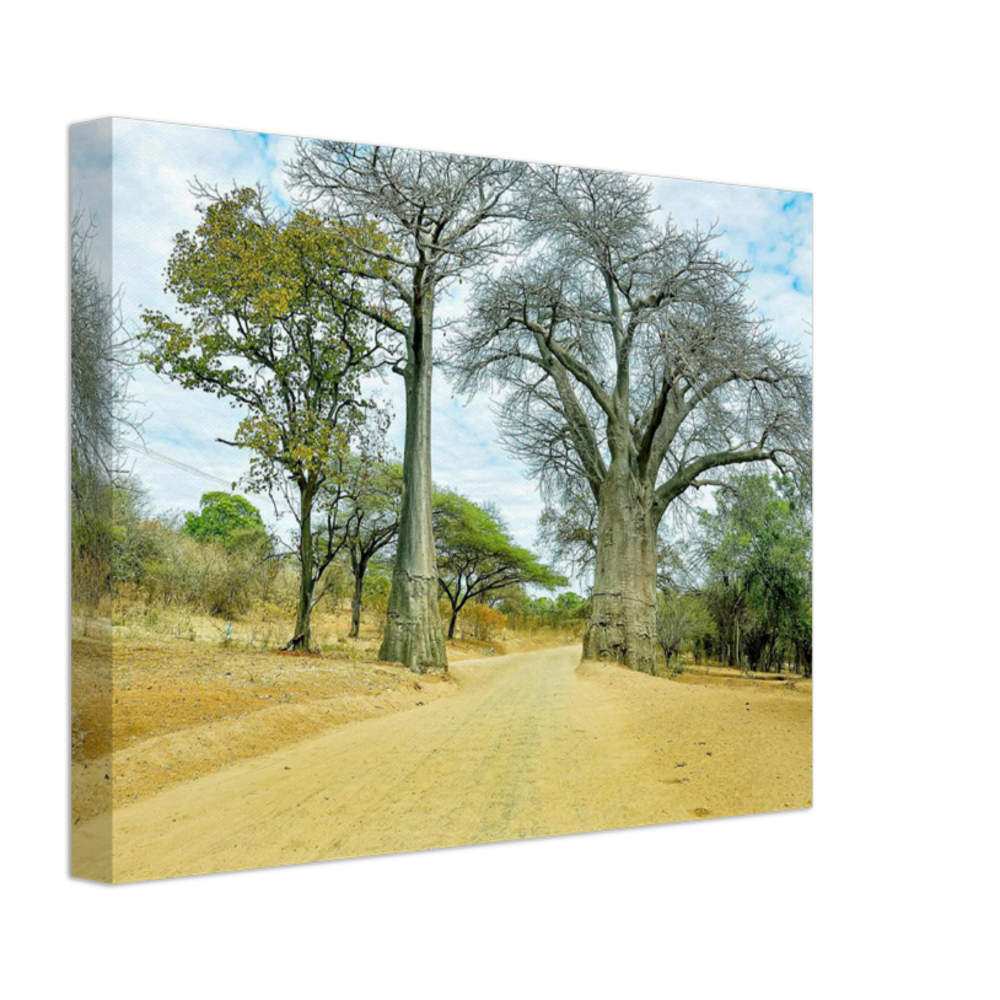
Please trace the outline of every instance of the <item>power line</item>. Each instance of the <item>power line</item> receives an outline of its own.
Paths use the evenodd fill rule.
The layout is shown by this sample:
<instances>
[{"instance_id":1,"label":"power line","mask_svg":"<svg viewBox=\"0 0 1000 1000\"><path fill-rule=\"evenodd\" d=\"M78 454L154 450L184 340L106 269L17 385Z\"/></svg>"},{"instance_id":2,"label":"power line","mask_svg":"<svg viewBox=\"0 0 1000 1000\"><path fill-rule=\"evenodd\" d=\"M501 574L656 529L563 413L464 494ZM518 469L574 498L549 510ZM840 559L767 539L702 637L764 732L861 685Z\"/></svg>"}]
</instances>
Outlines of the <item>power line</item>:
<instances>
[{"instance_id":1,"label":"power line","mask_svg":"<svg viewBox=\"0 0 1000 1000\"><path fill-rule=\"evenodd\" d=\"M219 477L187 464L154 451L145 446L130 442L124 442L124 447L189 473L222 485L228 490L233 488L232 482L223 480Z\"/></svg>"}]
</instances>

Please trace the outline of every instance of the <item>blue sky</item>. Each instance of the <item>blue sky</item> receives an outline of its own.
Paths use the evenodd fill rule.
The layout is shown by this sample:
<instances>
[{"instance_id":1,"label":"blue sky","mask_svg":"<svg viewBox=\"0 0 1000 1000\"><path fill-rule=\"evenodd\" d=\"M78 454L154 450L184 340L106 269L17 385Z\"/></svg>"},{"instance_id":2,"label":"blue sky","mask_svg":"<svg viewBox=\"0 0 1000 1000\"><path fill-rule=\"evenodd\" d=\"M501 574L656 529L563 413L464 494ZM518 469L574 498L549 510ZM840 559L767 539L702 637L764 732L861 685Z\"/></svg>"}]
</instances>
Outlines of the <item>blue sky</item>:
<instances>
[{"instance_id":1,"label":"blue sky","mask_svg":"<svg viewBox=\"0 0 1000 1000\"><path fill-rule=\"evenodd\" d=\"M108 130L90 126L73 129L74 196L92 207L102 231L97 253L103 268L122 292L126 320L136 324L141 308L172 310L174 304L163 290L163 273L176 232L196 227L195 201L187 188L194 177L220 187L261 182L280 204L289 200L281 165L292 157L294 139L282 136L117 119L113 120L113 157L107 156ZM649 178L660 209L682 227L719 223L721 250L754 266L749 289L760 310L778 335L812 352L807 330L812 316L812 202L809 194L663 178ZM202 472L202 476L133 451L135 473L142 479L156 512L196 509L201 493L238 480L247 469L245 457L235 449L214 442L217 437L231 437L240 414L211 395L179 388L147 371L139 371L134 387L145 422L143 436L147 449ZM433 459L435 480L479 502L490 500L499 507L520 544L533 547L541 504L537 487L499 445L488 398L478 397L470 402L455 399L444 375L434 374ZM402 381L395 376L379 391L392 401L396 415L390 434L391 444L402 450ZM291 518L277 518L268 499L252 497L274 529L288 531ZM439 310L444 316L461 310L461 303L456 299ZM108 194L113 190L113 225L107 225L112 208Z\"/></svg>"}]
</instances>

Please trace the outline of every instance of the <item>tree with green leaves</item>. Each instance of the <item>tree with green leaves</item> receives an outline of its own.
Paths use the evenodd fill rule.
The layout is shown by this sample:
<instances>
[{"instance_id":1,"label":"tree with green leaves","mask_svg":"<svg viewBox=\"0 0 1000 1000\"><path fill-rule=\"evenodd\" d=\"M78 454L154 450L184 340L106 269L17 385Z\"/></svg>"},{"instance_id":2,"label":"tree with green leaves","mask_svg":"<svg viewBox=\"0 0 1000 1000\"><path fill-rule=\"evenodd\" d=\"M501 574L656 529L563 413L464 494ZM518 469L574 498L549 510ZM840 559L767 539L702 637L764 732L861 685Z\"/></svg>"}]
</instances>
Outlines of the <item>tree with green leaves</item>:
<instances>
[{"instance_id":1,"label":"tree with green leaves","mask_svg":"<svg viewBox=\"0 0 1000 1000\"><path fill-rule=\"evenodd\" d=\"M266 537L266 529L259 510L249 501L239 495L222 491L212 491L201 495L199 513L187 512L185 516L184 532L199 541L217 540L227 547L239 544L246 538L262 539Z\"/></svg>"},{"instance_id":2,"label":"tree with green leaves","mask_svg":"<svg viewBox=\"0 0 1000 1000\"><path fill-rule=\"evenodd\" d=\"M439 490L435 500L435 529L438 552L439 583L452 608L447 637L453 639L457 620L462 610L470 600L483 600L492 593L514 585L531 585L547 589L565 586L567 579L539 561L535 554L515 544L497 512L487 506L480 506L456 493Z\"/></svg>"},{"instance_id":3,"label":"tree with green leaves","mask_svg":"<svg viewBox=\"0 0 1000 1000\"><path fill-rule=\"evenodd\" d=\"M702 512L703 546L708 555L710 577L709 598L732 664L767 669L778 667L787 659L793 659L807 674L811 674L811 527L807 505L788 477L759 475L735 479L718 494L716 512Z\"/></svg>"},{"instance_id":4,"label":"tree with green leaves","mask_svg":"<svg viewBox=\"0 0 1000 1000\"><path fill-rule=\"evenodd\" d=\"M388 248L388 241L371 222L338 223L310 211L276 212L259 189L237 188L228 193L208 192L207 204L198 205L201 220L195 231L178 233L166 271L166 288L178 301L176 317L153 309L143 312L143 357L155 371L185 387L209 392L244 410L233 440L217 439L250 452L250 470L246 480L251 490L284 500L299 527L296 551L301 573L296 625L287 648L309 650L311 613L318 599L317 586L334 555L314 549L313 508L339 457L345 455L373 405L363 396L361 381L383 359L380 318L392 319L371 291L370 275L388 275L392 267L365 252Z\"/></svg>"}]
</instances>

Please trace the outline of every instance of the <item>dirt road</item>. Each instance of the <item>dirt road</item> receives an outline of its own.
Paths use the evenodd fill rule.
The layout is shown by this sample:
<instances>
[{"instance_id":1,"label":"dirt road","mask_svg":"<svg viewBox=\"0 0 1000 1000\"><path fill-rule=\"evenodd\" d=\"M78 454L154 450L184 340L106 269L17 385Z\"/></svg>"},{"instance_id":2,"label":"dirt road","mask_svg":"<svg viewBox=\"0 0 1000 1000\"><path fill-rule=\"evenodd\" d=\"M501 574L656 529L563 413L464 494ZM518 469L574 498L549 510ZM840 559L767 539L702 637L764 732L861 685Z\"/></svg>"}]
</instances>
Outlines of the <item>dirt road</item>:
<instances>
[{"instance_id":1,"label":"dirt road","mask_svg":"<svg viewBox=\"0 0 1000 1000\"><path fill-rule=\"evenodd\" d=\"M117 882L651 824L709 816L803 807L811 804L811 711L809 695L767 686L735 689L672 683L603 664L579 664L579 646L456 664L456 694L391 716L352 723L280 751L237 764L114 812L113 880ZM108 817L98 818L74 830L75 874L101 878L99 854Z\"/></svg>"}]
</instances>

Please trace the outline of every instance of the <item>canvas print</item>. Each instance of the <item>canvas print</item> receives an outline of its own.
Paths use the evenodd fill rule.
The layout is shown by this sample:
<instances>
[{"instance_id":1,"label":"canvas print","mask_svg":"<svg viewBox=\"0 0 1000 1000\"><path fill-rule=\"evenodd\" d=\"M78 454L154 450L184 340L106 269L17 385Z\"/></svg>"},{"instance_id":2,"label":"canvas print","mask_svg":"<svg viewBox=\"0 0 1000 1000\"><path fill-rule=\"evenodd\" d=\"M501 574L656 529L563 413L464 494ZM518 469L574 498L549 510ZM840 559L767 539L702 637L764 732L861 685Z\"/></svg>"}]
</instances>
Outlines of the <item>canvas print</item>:
<instances>
[{"instance_id":1,"label":"canvas print","mask_svg":"<svg viewBox=\"0 0 1000 1000\"><path fill-rule=\"evenodd\" d=\"M811 196L806 193L359 143L105 118L71 129L72 874L114 883L806 808L812 804Z\"/></svg>"}]
</instances>

